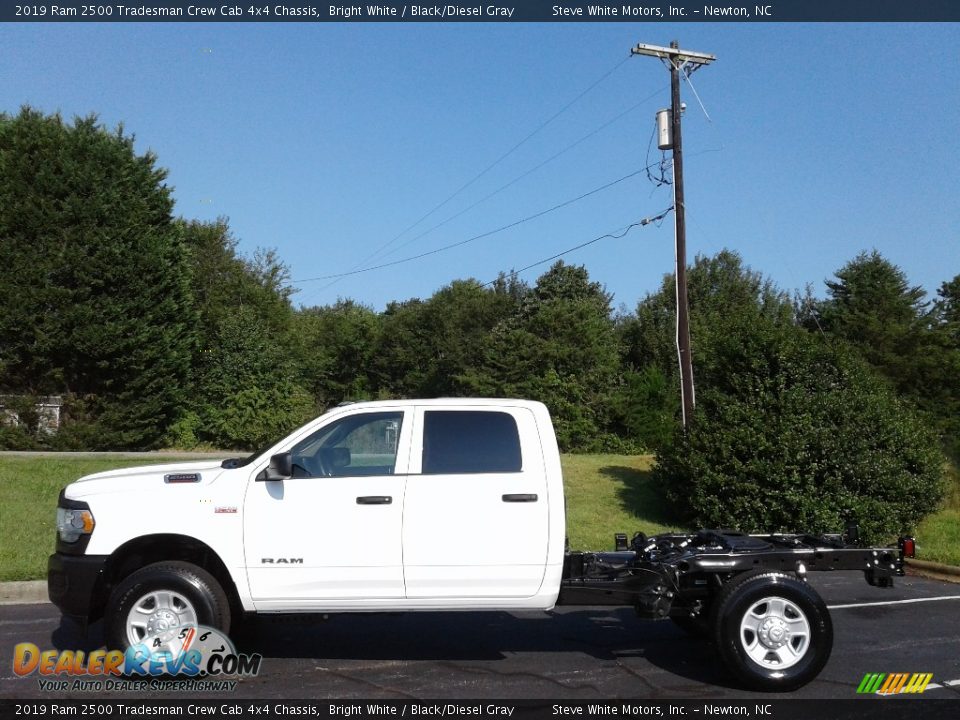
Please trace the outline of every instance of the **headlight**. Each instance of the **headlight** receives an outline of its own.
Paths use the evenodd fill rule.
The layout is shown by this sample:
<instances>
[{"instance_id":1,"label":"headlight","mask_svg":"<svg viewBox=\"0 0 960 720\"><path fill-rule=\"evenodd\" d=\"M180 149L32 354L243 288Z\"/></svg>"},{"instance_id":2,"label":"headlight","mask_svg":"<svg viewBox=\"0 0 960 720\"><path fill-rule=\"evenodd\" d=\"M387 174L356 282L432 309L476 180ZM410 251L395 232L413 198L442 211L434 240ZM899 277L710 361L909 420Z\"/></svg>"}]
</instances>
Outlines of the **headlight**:
<instances>
[{"instance_id":1,"label":"headlight","mask_svg":"<svg viewBox=\"0 0 960 720\"><path fill-rule=\"evenodd\" d=\"M57 507L57 528L60 539L65 542L70 543L76 542L82 535L89 534L93 531L95 524L93 516L89 509L80 509Z\"/></svg>"}]
</instances>

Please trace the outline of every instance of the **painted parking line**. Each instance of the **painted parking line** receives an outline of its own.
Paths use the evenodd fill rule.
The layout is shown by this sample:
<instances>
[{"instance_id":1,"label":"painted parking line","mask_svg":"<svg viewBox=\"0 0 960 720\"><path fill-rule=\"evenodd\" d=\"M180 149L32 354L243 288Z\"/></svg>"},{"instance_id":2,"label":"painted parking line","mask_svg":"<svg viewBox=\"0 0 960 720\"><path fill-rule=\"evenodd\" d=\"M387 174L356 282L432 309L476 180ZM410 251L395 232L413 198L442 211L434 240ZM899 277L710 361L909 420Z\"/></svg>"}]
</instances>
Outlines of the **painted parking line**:
<instances>
[{"instance_id":1,"label":"painted parking line","mask_svg":"<svg viewBox=\"0 0 960 720\"><path fill-rule=\"evenodd\" d=\"M831 605L827 606L829 610L852 608L894 605L949 600L960 600L960 595L945 596L907 599L899 600L858 603Z\"/></svg>"}]
</instances>

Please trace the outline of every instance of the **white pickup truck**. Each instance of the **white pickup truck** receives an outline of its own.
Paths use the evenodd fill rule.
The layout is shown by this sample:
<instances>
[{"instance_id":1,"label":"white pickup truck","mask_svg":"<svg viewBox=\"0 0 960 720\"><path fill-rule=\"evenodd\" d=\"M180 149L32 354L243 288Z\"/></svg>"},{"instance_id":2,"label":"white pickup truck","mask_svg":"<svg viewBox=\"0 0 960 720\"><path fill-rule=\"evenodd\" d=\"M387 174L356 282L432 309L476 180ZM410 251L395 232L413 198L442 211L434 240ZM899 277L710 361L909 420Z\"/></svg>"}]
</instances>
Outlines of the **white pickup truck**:
<instances>
[{"instance_id":1,"label":"white pickup truck","mask_svg":"<svg viewBox=\"0 0 960 720\"><path fill-rule=\"evenodd\" d=\"M826 606L804 580L807 570L862 570L872 585L889 586L913 547L909 538L898 549L851 548L852 535L745 535L725 530L653 536L616 534L614 552L566 551L565 503L559 452L546 406L525 400L441 399L368 402L339 406L251 457L117 470L86 476L64 488L57 511L57 548L49 560L48 587L51 600L67 615L88 623L103 617L107 648L123 650L141 644L174 649L183 627L203 625L229 632L231 623L252 614L385 611L550 610L557 604L632 605L642 618L671 618L687 631L712 635L726 664L746 686L786 691L812 680L828 660L832 644L832 627Z\"/></svg>"}]
</instances>

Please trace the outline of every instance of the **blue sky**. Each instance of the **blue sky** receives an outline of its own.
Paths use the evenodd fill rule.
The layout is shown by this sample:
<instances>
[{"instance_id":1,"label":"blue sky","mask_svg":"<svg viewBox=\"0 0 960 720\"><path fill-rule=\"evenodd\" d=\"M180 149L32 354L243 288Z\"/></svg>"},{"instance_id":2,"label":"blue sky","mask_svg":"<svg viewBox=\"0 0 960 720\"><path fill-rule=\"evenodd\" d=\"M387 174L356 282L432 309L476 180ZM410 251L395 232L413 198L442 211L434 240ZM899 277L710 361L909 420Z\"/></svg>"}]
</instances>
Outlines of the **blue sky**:
<instances>
[{"instance_id":1,"label":"blue sky","mask_svg":"<svg viewBox=\"0 0 960 720\"><path fill-rule=\"evenodd\" d=\"M953 57L960 40L958 25L564 23L560 24L117 24L8 25L1 28L0 111L15 112L21 103L70 116L95 112L109 126L120 122L168 169L181 217L202 219L227 217L243 251L275 246L296 280L349 271L485 169L610 70L605 80L438 211L388 246L377 260L387 262L469 238L551 207L644 167L655 111L669 103L668 73L656 59L636 57L620 64L635 43L667 44L676 37L685 48L714 53L718 61L692 76L711 123L686 85L684 137L689 252L710 254L728 246L788 291L812 282L822 295L824 279L861 250L876 248L930 292L960 271L960 66ZM380 309L390 300L428 296L455 278L487 280L656 213L672 204L672 193L639 176L534 221L423 260L330 282L301 282L295 300L312 306L350 297ZM623 239L607 239L570 255L630 309L673 267L673 216L660 227L637 228ZM523 273L531 282L547 267ZM457 214L433 232L415 237Z\"/></svg>"}]
</instances>

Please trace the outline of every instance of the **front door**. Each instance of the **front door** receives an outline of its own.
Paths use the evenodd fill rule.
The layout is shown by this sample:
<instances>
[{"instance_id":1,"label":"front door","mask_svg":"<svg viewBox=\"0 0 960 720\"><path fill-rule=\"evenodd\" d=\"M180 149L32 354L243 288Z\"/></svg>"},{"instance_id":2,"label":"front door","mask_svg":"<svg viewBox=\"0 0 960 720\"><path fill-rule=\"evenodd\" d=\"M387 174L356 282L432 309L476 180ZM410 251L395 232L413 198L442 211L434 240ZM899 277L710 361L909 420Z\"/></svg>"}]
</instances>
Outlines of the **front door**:
<instances>
[{"instance_id":1,"label":"front door","mask_svg":"<svg viewBox=\"0 0 960 720\"><path fill-rule=\"evenodd\" d=\"M335 602L403 598L402 525L406 479L404 474L410 435L410 410L382 408L339 415L313 432L291 442L293 477L278 481L250 480L245 502L244 531L247 572L251 595L258 610L291 610L335 606Z\"/></svg>"}]
</instances>

